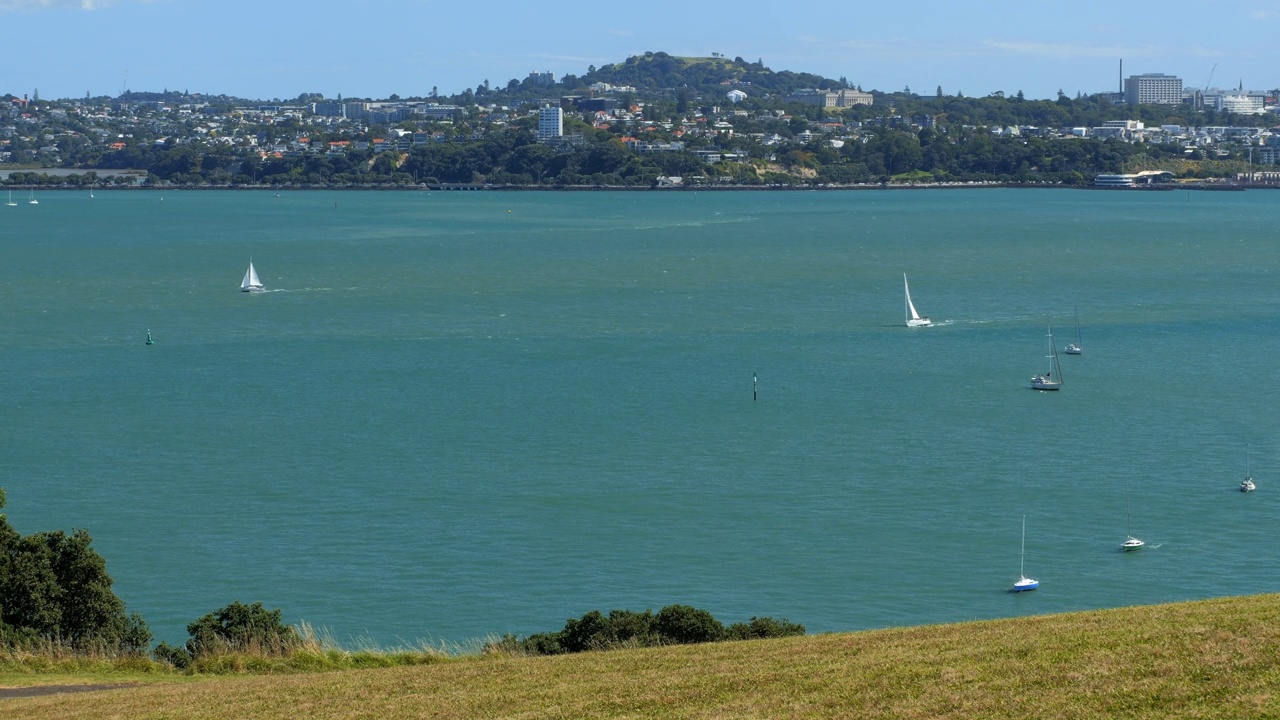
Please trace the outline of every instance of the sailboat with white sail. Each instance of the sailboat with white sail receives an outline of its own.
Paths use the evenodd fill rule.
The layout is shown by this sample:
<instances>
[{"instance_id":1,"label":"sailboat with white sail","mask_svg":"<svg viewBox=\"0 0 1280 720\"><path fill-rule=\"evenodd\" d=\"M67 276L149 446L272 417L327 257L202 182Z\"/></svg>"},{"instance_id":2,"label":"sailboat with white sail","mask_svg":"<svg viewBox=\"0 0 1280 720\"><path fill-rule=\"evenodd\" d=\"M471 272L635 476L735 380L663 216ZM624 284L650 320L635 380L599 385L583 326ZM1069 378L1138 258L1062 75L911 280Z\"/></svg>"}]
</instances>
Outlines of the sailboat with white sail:
<instances>
[{"instance_id":1,"label":"sailboat with white sail","mask_svg":"<svg viewBox=\"0 0 1280 720\"><path fill-rule=\"evenodd\" d=\"M1122 544L1122 550L1126 552L1137 550L1144 547L1145 543L1140 539L1133 537L1131 533L1131 525L1129 503L1128 492L1126 489L1126 539Z\"/></svg>"},{"instance_id":2,"label":"sailboat with white sail","mask_svg":"<svg viewBox=\"0 0 1280 720\"><path fill-rule=\"evenodd\" d=\"M1022 525L1022 541L1020 553L1020 578L1013 584L1013 592L1020 592L1034 590L1038 588L1039 584L1038 580L1029 578L1025 575L1025 535L1026 525L1024 514Z\"/></svg>"},{"instance_id":3,"label":"sailboat with white sail","mask_svg":"<svg viewBox=\"0 0 1280 720\"><path fill-rule=\"evenodd\" d=\"M1247 493L1256 490L1256 485L1251 477L1249 461L1249 448L1246 443L1246 475L1239 488L1241 492Z\"/></svg>"},{"instance_id":4,"label":"sailboat with white sail","mask_svg":"<svg viewBox=\"0 0 1280 720\"><path fill-rule=\"evenodd\" d=\"M1043 374L1037 374L1031 378L1031 388L1046 391L1057 391L1062 387L1063 380L1056 348L1054 344L1051 325L1048 325L1048 343L1050 353L1047 357L1049 364L1047 372Z\"/></svg>"},{"instance_id":5,"label":"sailboat with white sail","mask_svg":"<svg viewBox=\"0 0 1280 720\"><path fill-rule=\"evenodd\" d=\"M14 207L18 204L12 199L12 190L10 190L8 194L8 202L5 204L10 207Z\"/></svg>"},{"instance_id":6,"label":"sailboat with white sail","mask_svg":"<svg viewBox=\"0 0 1280 720\"><path fill-rule=\"evenodd\" d=\"M34 191L33 188L30 192L30 197L28 203L33 205L38 204L38 200L34 196Z\"/></svg>"},{"instance_id":7,"label":"sailboat with white sail","mask_svg":"<svg viewBox=\"0 0 1280 720\"><path fill-rule=\"evenodd\" d=\"M906 327L918 327L929 326L932 324L929 318L920 316L914 306L911 298L906 274L903 273L904 281L906 320Z\"/></svg>"},{"instance_id":8,"label":"sailboat with white sail","mask_svg":"<svg viewBox=\"0 0 1280 720\"><path fill-rule=\"evenodd\" d=\"M251 259L248 268L241 283L241 290L245 292L264 292L265 288L259 278Z\"/></svg>"},{"instance_id":9,"label":"sailboat with white sail","mask_svg":"<svg viewBox=\"0 0 1280 720\"><path fill-rule=\"evenodd\" d=\"M1076 337L1075 342L1068 344L1064 349L1064 354L1077 355L1082 355L1083 352L1079 319L1078 308L1075 309L1075 323Z\"/></svg>"}]
</instances>

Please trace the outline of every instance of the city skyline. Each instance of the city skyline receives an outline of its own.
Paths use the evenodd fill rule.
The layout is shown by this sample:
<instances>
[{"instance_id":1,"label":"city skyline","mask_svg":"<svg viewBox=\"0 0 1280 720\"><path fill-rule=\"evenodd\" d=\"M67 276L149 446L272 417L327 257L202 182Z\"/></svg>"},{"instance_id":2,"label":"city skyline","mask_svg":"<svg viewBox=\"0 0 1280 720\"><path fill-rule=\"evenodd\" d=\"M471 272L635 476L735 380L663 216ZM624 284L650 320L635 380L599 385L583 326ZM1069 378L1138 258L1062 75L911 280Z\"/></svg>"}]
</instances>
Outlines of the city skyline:
<instances>
[{"instance_id":1,"label":"city skyline","mask_svg":"<svg viewBox=\"0 0 1280 720\"><path fill-rule=\"evenodd\" d=\"M536 71L551 71L559 78L649 51L694 56L722 55L763 62L770 68L845 78L865 89L975 95L1022 92L1030 99L1120 90L1120 60L1124 74L1165 73L1182 78L1186 87L1218 86L1268 90L1280 85L1274 74L1280 50L1262 40L1280 27L1280 1L1228 0L1213 5L1167 2L1159 10L1083 0L1064 12L1060 4L1032 3L1004 12L984 12L934 0L905 5L864 7L851 14L847 5L824 1L781 10L766 3L738 4L732 10L658 0L641 9L553 11L538 5L496 1L478 15L467 6L424 0L372 0L353 10L336 4L274 3L269 12L240 0L0 0L0 13L10 57L25 58L0 70L0 92L39 93L42 98L68 98L169 89L261 99L287 99L306 92L359 97L450 95L488 82L497 88Z\"/></svg>"}]
</instances>

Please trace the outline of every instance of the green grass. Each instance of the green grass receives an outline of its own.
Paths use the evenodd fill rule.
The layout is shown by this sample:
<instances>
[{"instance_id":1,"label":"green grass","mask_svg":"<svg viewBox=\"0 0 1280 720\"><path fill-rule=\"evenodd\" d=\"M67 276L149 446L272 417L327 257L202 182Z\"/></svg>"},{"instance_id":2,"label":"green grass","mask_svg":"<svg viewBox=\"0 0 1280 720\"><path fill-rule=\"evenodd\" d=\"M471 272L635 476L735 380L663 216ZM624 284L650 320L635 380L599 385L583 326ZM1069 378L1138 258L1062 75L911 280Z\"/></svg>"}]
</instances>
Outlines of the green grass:
<instances>
[{"instance_id":1,"label":"green grass","mask_svg":"<svg viewBox=\"0 0 1280 720\"><path fill-rule=\"evenodd\" d=\"M916 170L905 173L898 174L891 177L891 182L898 183L925 182L933 182L935 179L933 173L922 170Z\"/></svg>"},{"instance_id":2,"label":"green grass","mask_svg":"<svg viewBox=\"0 0 1280 720\"><path fill-rule=\"evenodd\" d=\"M418 665L322 672L294 668L283 674L201 677L85 673L73 679L86 683L138 682L136 686L99 692L0 700L0 718L207 718L211 719L399 717L480 718L1280 718L1280 594L1167 605L855 633L540 657L464 655ZM62 684L71 681L66 673L43 679ZM0 674L0 685L13 684L8 673Z\"/></svg>"},{"instance_id":3,"label":"green grass","mask_svg":"<svg viewBox=\"0 0 1280 720\"><path fill-rule=\"evenodd\" d=\"M389 649L363 647L352 650L342 648L330 637L316 633L310 625L304 623L297 628L299 641L288 646L260 647L212 652L193 660L188 667L180 668L145 657L91 652L85 654L54 643L26 650L0 650L0 687L63 684L76 678L109 678L113 681L136 679L147 681L184 676L252 674L315 673L334 671L420 665L442 662L476 652L465 649L425 646ZM51 682L49 678L59 678L58 683Z\"/></svg>"}]
</instances>

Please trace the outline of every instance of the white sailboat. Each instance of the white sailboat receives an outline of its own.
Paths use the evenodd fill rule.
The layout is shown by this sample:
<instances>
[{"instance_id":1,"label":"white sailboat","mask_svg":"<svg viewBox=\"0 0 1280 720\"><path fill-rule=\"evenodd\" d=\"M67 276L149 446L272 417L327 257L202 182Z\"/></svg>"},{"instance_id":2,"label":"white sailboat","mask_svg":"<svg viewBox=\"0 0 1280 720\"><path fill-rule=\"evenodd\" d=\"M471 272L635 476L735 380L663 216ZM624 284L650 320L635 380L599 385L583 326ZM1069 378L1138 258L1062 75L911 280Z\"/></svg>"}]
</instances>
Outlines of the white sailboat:
<instances>
[{"instance_id":1,"label":"white sailboat","mask_svg":"<svg viewBox=\"0 0 1280 720\"><path fill-rule=\"evenodd\" d=\"M28 203L33 205L38 204L38 200L34 196L34 191L33 188L30 192L30 198Z\"/></svg>"},{"instance_id":2,"label":"white sailboat","mask_svg":"<svg viewBox=\"0 0 1280 720\"><path fill-rule=\"evenodd\" d=\"M1126 539L1122 544L1122 550L1128 552L1142 548L1145 544L1143 540L1132 537L1128 494L1126 489Z\"/></svg>"},{"instance_id":3,"label":"white sailboat","mask_svg":"<svg viewBox=\"0 0 1280 720\"><path fill-rule=\"evenodd\" d=\"M1068 344L1064 349L1064 354L1077 355L1082 355L1083 352L1078 311L1076 307L1075 316L1075 323L1076 337L1075 342Z\"/></svg>"},{"instance_id":4,"label":"white sailboat","mask_svg":"<svg viewBox=\"0 0 1280 720\"><path fill-rule=\"evenodd\" d=\"M1029 578L1025 575L1025 569L1024 565L1025 555L1025 516L1024 514L1022 528L1022 542L1020 554L1020 578L1013 584L1013 591L1018 592L1034 590L1038 588L1039 584L1038 580Z\"/></svg>"},{"instance_id":5,"label":"white sailboat","mask_svg":"<svg viewBox=\"0 0 1280 720\"><path fill-rule=\"evenodd\" d=\"M242 281L241 290L245 292L262 292L266 289L261 282L251 261Z\"/></svg>"},{"instance_id":6,"label":"white sailboat","mask_svg":"<svg viewBox=\"0 0 1280 720\"><path fill-rule=\"evenodd\" d=\"M907 277L904 272L904 289L905 295L906 327L918 327L929 326L932 324L929 318L920 316L917 311L912 302L907 281Z\"/></svg>"},{"instance_id":7,"label":"white sailboat","mask_svg":"<svg viewBox=\"0 0 1280 720\"><path fill-rule=\"evenodd\" d=\"M1252 479L1249 467L1249 449L1247 444L1246 447L1246 475L1239 488L1241 492L1247 493L1256 490L1256 485Z\"/></svg>"},{"instance_id":8,"label":"white sailboat","mask_svg":"<svg viewBox=\"0 0 1280 720\"><path fill-rule=\"evenodd\" d=\"M16 206L18 204L12 200L12 191L10 190L8 194L8 199L7 206L12 207Z\"/></svg>"},{"instance_id":9,"label":"white sailboat","mask_svg":"<svg viewBox=\"0 0 1280 720\"><path fill-rule=\"evenodd\" d=\"M1048 326L1048 341L1050 353L1047 357L1050 361L1048 371L1043 374L1034 375L1031 379L1031 387L1038 390L1055 391L1061 388L1063 381L1056 348L1053 339L1051 325Z\"/></svg>"}]
</instances>

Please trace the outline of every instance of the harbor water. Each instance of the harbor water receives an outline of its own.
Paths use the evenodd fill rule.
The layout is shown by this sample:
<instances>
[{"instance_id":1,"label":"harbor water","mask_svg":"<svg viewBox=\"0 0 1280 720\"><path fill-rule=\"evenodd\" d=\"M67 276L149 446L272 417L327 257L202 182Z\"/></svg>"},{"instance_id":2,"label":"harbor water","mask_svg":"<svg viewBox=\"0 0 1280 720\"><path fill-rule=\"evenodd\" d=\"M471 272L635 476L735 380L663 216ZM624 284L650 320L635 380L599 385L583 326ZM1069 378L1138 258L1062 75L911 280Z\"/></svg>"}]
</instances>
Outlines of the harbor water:
<instances>
[{"instance_id":1,"label":"harbor water","mask_svg":"<svg viewBox=\"0 0 1280 720\"><path fill-rule=\"evenodd\" d=\"M1280 443L1269 367L1280 352L1280 204L1270 192L985 190L602 193L109 191L39 193L39 204L0 208L0 432L7 519L22 533L86 527L129 609L141 613L161 641L182 642L187 622L236 600L263 603L353 644L469 643L495 634L552 631L587 611L693 604L730 623L768 614L828 633L1277 591L1280 557L1273 529L1280 507ZM1049 324L1059 351L1074 338L1078 307L1084 355L1061 357L1063 390L1033 392L1028 379L1047 368ZM931 328L904 328L903 272ZM1026 516L1026 573L1042 583L1036 593L1012 594ZM251 258L267 292L241 293L238 286ZM1119 551L1128 528L1148 545L1134 554ZM1240 494L1247 456L1258 491Z\"/></svg>"}]
</instances>

